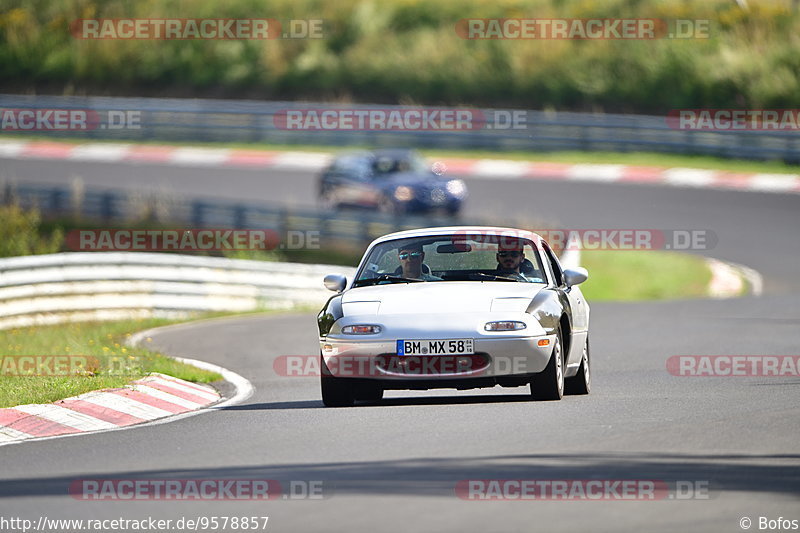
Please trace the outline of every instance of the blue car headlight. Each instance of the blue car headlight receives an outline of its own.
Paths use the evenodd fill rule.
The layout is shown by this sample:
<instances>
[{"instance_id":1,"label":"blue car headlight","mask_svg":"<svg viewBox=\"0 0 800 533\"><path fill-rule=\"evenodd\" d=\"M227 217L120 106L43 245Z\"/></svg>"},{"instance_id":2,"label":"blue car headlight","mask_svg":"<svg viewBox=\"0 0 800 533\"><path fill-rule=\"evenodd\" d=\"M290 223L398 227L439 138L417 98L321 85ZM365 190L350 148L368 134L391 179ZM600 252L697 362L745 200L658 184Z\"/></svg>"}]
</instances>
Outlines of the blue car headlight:
<instances>
[{"instance_id":1,"label":"blue car headlight","mask_svg":"<svg viewBox=\"0 0 800 533\"><path fill-rule=\"evenodd\" d=\"M465 184L462 180L458 179L454 179L447 182L446 187L447 191L453 196L457 198L463 198L466 194L466 188Z\"/></svg>"}]
</instances>

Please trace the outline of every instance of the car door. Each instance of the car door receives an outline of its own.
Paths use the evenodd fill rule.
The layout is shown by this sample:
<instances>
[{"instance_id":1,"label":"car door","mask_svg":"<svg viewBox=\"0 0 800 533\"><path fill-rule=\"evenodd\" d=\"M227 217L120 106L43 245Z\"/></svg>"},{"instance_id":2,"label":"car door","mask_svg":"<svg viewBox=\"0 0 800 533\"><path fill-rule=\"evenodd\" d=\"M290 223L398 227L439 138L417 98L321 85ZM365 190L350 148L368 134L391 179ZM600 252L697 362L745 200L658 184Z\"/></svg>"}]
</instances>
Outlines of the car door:
<instances>
[{"instance_id":1,"label":"car door","mask_svg":"<svg viewBox=\"0 0 800 533\"><path fill-rule=\"evenodd\" d=\"M542 247L546 259L554 278L555 283L560 291L566 296L569 303L572 321L572 340L567 358L567 365L577 365L581 360L583 348L588 332L588 306L579 287L575 286L568 287L564 281L563 270L556 256L547 244L542 240Z\"/></svg>"}]
</instances>

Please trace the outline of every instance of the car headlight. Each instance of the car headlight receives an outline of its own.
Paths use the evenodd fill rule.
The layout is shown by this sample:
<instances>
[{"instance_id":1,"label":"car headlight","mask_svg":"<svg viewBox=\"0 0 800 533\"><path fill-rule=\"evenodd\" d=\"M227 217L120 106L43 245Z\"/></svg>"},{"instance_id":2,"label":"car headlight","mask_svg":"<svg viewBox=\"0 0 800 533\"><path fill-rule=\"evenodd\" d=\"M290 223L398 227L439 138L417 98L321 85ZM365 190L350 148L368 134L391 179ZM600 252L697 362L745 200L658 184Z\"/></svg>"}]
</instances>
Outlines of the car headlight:
<instances>
[{"instance_id":1,"label":"car headlight","mask_svg":"<svg viewBox=\"0 0 800 533\"><path fill-rule=\"evenodd\" d=\"M411 200L414 196L414 193L411 187L405 186L400 186L395 189L394 195L395 199L402 202Z\"/></svg>"},{"instance_id":2,"label":"car headlight","mask_svg":"<svg viewBox=\"0 0 800 533\"><path fill-rule=\"evenodd\" d=\"M466 187L463 181L458 179L447 181L446 187L447 191L451 194L456 197L463 197L466 193Z\"/></svg>"},{"instance_id":3,"label":"car headlight","mask_svg":"<svg viewBox=\"0 0 800 533\"><path fill-rule=\"evenodd\" d=\"M378 325L351 325L342 327L342 334L362 335L377 334L381 332L381 327Z\"/></svg>"},{"instance_id":4,"label":"car headlight","mask_svg":"<svg viewBox=\"0 0 800 533\"><path fill-rule=\"evenodd\" d=\"M485 324L484 329L487 331L512 331L524 329L526 328L526 323L519 321L493 321Z\"/></svg>"}]
</instances>

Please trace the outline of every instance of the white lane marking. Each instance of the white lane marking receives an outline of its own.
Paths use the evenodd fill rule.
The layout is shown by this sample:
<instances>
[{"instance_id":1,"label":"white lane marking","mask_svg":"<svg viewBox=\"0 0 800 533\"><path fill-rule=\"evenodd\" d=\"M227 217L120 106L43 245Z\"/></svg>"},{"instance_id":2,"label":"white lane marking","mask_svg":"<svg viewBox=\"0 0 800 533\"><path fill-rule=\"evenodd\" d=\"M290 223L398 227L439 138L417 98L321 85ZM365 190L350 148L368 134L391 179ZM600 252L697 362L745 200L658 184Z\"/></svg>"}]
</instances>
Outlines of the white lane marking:
<instances>
[{"instance_id":1,"label":"white lane marking","mask_svg":"<svg viewBox=\"0 0 800 533\"><path fill-rule=\"evenodd\" d=\"M793 191L800 183L796 176L791 175L771 174L757 174L748 179L748 185L751 190L771 192Z\"/></svg>"},{"instance_id":2,"label":"white lane marking","mask_svg":"<svg viewBox=\"0 0 800 533\"><path fill-rule=\"evenodd\" d=\"M132 390L143 392L150 396L193 410L203 406L203 405L179 397L169 393L164 392L146 385L137 383L132 385Z\"/></svg>"},{"instance_id":3,"label":"white lane marking","mask_svg":"<svg viewBox=\"0 0 800 533\"><path fill-rule=\"evenodd\" d=\"M169 156L168 161L175 165L200 166L220 166L228 161L231 151L227 149L180 148L176 148Z\"/></svg>"},{"instance_id":4,"label":"white lane marking","mask_svg":"<svg viewBox=\"0 0 800 533\"><path fill-rule=\"evenodd\" d=\"M47 420L77 429L81 431L92 431L117 427L116 425L103 421L88 415L52 404L33 404L13 407L14 409L43 418Z\"/></svg>"},{"instance_id":5,"label":"white lane marking","mask_svg":"<svg viewBox=\"0 0 800 533\"><path fill-rule=\"evenodd\" d=\"M2 141L0 144L0 157L16 158L21 154L28 144L27 142L7 141Z\"/></svg>"},{"instance_id":6,"label":"white lane marking","mask_svg":"<svg viewBox=\"0 0 800 533\"><path fill-rule=\"evenodd\" d=\"M167 380L159 377L153 377L149 378L145 378L139 382L145 384L153 382L155 383L159 383L177 390L203 398L211 402L220 399L217 394L207 391L202 391L195 388L186 386L174 381Z\"/></svg>"},{"instance_id":7,"label":"white lane marking","mask_svg":"<svg viewBox=\"0 0 800 533\"><path fill-rule=\"evenodd\" d=\"M98 143L94 144L87 144L79 145L72 149L69 156L70 160L93 161L122 161L129 153L132 146L124 144L111 144Z\"/></svg>"},{"instance_id":8,"label":"white lane marking","mask_svg":"<svg viewBox=\"0 0 800 533\"><path fill-rule=\"evenodd\" d=\"M735 266L719 260L711 258L706 258L707 265L711 271L712 277L708 286L708 294L711 298L718 299L726 299L740 296L744 288L744 282L743 277Z\"/></svg>"},{"instance_id":9,"label":"white lane marking","mask_svg":"<svg viewBox=\"0 0 800 533\"><path fill-rule=\"evenodd\" d=\"M524 162L508 160L504 160L483 159L477 161L472 167L471 176L505 178L517 178L529 172L532 168L530 162Z\"/></svg>"},{"instance_id":10,"label":"white lane marking","mask_svg":"<svg viewBox=\"0 0 800 533\"><path fill-rule=\"evenodd\" d=\"M332 159L332 155L323 153L307 152L285 152L276 156L272 162L272 167L283 168L289 168L318 170L322 169L329 164Z\"/></svg>"},{"instance_id":11,"label":"white lane marking","mask_svg":"<svg viewBox=\"0 0 800 533\"><path fill-rule=\"evenodd\" d=\"M222 376L224 380L234 385L236 391L234 396L206 409L218 409L241 403L251 397L255 390L251 382L242 376L223 367L202 361L192 359L175 357L176 360L196 367L218 373Z\"/></svg>"},{"instance_id":12,"label":"white lane marking","mask_svg":"<svg viewBox=\"0 0 800 533\"><path fill-rule=\"evenodd\" d=\"M595 164L577 164L571 166L567 171L567 176L569 180L588 181L613 182L623 178L625 165Z\"/></svg>"},{"instance_id":13,"label":"white lane marking","mask_svg":"<svg viewBox=\"0 0 800 533\"><path fill-rule=\"evenodd\" d=\"M105 408L120 412L144 420L152 420L163 417L170 416L172 412L137 401L133 399L117 394L104 392L77 398L96 405Z\"/></svg>"},{"instance_id":14,"label":"white lane marking","mask_svg":"<svg viewBox=\"0 0 800 533\"><path fill-rule=\"evenodd\" d=\"M185 381L175 377L158 373L153 373L150 375L159 377L162 380L168 383L178 383L193 390L197 390L214 395L215 400L219 398L217 391L212 387L208 385L193 382Z\"/></svg>"},{"instance_id":15,"label":"white lane marking","mask_svg":"<svg viewBox=\"0 0 800 533\"><path fill-rule=\"evenodd\" d=\"M742 273L748 282L752 296L761 296L763 292L763 276L756 270L746 266L738 264L734 264Z\"/></svg>"},{"instance_id":16,"label":"white lane marking","mask_svg":"<svg viewBox=\"0 0 800 533\"><path fill-rule=\"evenodd\" d=\"M0 426L0 443L9 442L26 439L34 438L34 436L17 430L9 427Z\"/></svg>"},{"instance_id":17,"label":"white lane marking","mask_svg":"<svg viewBox=\"0 0 800 533\"><path fill-rule=\"evenodd\" d=\"M665 183L677 186L702 187L707 187L713 184L717 172L712 170L685 168L671 168L662 172L662 178Z\"/></svg>"}]
</instances>

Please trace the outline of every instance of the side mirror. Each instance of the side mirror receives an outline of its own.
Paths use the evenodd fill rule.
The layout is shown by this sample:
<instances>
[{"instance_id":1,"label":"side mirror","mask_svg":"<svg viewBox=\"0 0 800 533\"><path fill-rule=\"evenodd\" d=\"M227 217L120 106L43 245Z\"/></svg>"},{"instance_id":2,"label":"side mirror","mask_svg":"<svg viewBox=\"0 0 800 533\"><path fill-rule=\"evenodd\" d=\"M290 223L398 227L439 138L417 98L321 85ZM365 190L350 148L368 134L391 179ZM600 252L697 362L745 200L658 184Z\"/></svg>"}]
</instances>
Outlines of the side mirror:
<instances>
[{"instance_id":1,"label":"side mirror","mask_svg":"<svg viewBox=\"0 0 800 533\"><path fill-rule=\"evenodd\" d=\"M335 292L339 292L343 291L347 283L346 275L338 274L327 274L324 279L324 285L327 289Z\"/></svg>"},{"instance_id":2,"label":"side mirror","mask_svg":"<svg viewBox=\"0 0 800 533\"><path fill-rule=\"evenodd\" d=\"M568 268L563 271L565 281L568 286L578 285L584 282L588 279L588 272L585 268L581 267L575 267L573 268Z\"/></svg>"}]
</instances>

